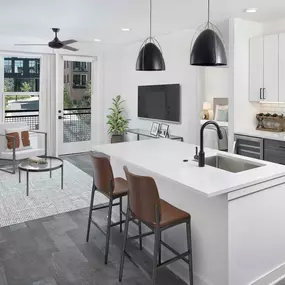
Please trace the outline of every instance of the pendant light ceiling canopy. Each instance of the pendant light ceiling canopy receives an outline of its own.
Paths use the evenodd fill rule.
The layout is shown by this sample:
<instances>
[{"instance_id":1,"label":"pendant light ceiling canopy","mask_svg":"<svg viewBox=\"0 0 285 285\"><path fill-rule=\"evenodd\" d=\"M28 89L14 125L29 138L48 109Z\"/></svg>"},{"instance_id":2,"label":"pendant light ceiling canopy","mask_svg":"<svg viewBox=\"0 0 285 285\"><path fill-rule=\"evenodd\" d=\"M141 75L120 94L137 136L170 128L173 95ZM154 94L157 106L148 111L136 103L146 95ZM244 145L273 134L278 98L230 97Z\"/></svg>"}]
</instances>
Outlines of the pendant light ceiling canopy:
<instances>
[{"instance_id":1,"label":"pendant light ceiling canopy","mask_svg":"<svg viewBox=\"0 0 285 285\"><path fill-rule=\"evenodd\" d=\"M208 20L205 28L196 39L191 51L190 62L191 65L202 66L222 66L227 65L227 58L224 44L219 34L220 33L217 27L210 22L210 0L208 0Z\"/></svg>"},{"instance_id":2,"label":"pendant light ceiling canopy","mask_svg":"<svg viewBox=\"0 0 285 285\"><path fill-rule=\"evenodd\" d=\"M143 42L137 59L136 66L136 70L139 71L161 71L165 70L165 64L160 45L156 39L152 37L152 0L150 0L150 36Z\"/></svg>"}]
</instances>

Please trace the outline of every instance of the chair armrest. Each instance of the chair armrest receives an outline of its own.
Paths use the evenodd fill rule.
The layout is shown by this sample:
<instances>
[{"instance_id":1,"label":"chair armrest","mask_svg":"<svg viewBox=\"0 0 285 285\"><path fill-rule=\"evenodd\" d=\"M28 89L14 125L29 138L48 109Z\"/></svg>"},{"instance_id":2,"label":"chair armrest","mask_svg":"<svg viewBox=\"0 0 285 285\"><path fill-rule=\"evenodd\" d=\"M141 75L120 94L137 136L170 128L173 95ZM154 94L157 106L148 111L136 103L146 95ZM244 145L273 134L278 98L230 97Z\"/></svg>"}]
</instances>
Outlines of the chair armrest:
<instances>
[{"instance_id":1,"label":"chair armrest","mask_svg":"<svg viewBox=\"0 0 285 285\"><path fill-rule=\"evenodd\" d=\"M47 135L47 132L38 131L34 130L29 130L30 133L36 133L43 134Z\"/></svg>"},{"instance_id":2,"label":"chair armrest","mask_svg":"<svg viewBox=\"0 0 285 285\"><path fill-rule=\"evenodd\" d=\"M47 156L47 132L45 132L34 130L29 130L29 133L33 133L40 134L44 135L44 144L45 156Z\"/></svg>"},{"instance_id":3,"label":"chair armrest","mask_svg":"<svg viewBox=\"0 0 285 285\"><path fill-rule=\"evenodd\" d=\"M17 139L13 136L12 136L5 134L6 135L0 134L0 136L7 137L5 138L9 137L13 139L14 140L15 140Z\"/></svg>"}]
</instances>

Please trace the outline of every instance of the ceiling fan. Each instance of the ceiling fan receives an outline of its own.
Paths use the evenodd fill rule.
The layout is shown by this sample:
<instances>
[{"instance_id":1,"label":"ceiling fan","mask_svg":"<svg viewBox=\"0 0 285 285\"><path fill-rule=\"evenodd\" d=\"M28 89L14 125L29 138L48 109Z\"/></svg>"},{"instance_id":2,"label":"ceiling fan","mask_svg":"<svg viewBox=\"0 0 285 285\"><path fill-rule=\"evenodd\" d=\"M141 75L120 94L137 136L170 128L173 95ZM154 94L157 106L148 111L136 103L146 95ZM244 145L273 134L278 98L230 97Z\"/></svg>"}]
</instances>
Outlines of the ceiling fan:
<instances>
[{"instance_id":1,"label":"ceiling fan","mask_svg":"<svg viewBox=\"0 0 285 285\"><path fill-rule=\"evenodd\" d=\"M67 45L75 43L78 41L71 39L72 40L61 41L59 40L57 35L60 30L59 28L52 28L52 30L55 34L55 38L47 44L19 44L15 44L15 46L47 46L47 45L51 48L56 49L63 49L71 51L78 51L78 49L69 46Z\"/></svg>"}]
</instances>

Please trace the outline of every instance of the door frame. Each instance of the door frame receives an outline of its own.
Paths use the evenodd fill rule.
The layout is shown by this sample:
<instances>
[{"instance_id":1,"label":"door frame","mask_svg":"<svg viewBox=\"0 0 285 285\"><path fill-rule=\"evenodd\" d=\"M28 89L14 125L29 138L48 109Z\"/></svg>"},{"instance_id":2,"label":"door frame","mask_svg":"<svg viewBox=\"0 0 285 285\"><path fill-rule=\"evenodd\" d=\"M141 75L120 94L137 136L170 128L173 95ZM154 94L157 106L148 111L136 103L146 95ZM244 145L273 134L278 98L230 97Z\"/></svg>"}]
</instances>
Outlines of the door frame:
<instances>
[{"instance_id":1,"label":"door frame","mask_svg":"<svg viewBox=\"0 0 285 285\"><path fill-rule=\"evenodd\" d=\"M97 92L93 92L98 89L96 83L98 75L97 74L97 58L88 56L76 56L68 55L56 54L56 114L57 118L56 123L56 137L55 141L56 145L56 155L60 155L85 152L91 150L93 144L96 139L96 132L92 126L96 125L96 121L98 120L98 115L96 115L96 112L91 112L91 140L82 142L63 143L63 120L58 119L60 109L63 110L63 99L64 77L64 61L85 61L91 63L91 110L95 107L94 105L96 101L95 97Z\"/></svg>"}]
</instances>

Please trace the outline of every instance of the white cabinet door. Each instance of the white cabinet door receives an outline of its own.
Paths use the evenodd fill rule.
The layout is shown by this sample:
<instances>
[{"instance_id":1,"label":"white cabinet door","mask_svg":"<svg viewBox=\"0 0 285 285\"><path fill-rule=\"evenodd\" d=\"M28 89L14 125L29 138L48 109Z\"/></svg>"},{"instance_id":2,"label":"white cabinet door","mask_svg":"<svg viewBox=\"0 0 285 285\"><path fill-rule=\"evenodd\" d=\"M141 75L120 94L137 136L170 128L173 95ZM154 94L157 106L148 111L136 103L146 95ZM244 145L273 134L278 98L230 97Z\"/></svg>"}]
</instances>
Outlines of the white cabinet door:
<instances>
[{"instance_id":1,"label":"white cabinet door","mask_svg":"<svg viewBox=\"0 0 285 285\"><path fill-rule=\"evenodd\" d=\"M273 35L269 35L264 37L264 90L262 95L264 100L262 101L275 102L279 102L279 88L278 84L279 78L279 54L278 56L279 48L279 44L278 33Z\"/></svg>"},{"instance_id":2,"label":"white cabinet door","mask_svg":"<svg viewBox=\"0 0 285 285\"><path fill-rule=\"evenodd\" d=\"M249 67L250 71L249 78L249 101L253 101L254 102L259 101L263 101L262 90L264 86L263 61L263 37L256 37L251 39L250 40L250 62Z\"/></svg>"},{"instance_id":3,"label":"white cabinet door","mask_svg":"<svg viewBox=\"0 0 285 285\"><path fill-rule=\"evenodd\" d=\"M283 34L279 34L279 101L281 102L285 102L285 33L281 33Z\"/></svg>"}]
</instances>

